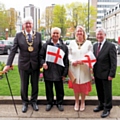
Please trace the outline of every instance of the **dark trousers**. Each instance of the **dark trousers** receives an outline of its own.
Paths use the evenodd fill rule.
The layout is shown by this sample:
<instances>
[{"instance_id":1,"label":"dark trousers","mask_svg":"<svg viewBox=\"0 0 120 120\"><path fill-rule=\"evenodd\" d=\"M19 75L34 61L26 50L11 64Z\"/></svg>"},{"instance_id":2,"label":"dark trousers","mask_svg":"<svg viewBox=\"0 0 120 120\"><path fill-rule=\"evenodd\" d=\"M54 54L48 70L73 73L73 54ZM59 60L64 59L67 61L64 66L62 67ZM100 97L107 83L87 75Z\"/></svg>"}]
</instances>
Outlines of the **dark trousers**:
<instances>
[{"instance_id":1,"label":"dark trousers","mask_svg":"<svg viewBox=\"0 0 120 120\"><path fill-rule=\"evenodd\" d=\"M104 107L105 110L109 110L110 111L112 107L112 81L111 80L103 79L95 78L96 87L99 103L100 101L100 107Z\"/></svg>"},{"instance_id":2,"label":"dark trousers","mask_svg":"<svg viewBox=\"0 0 120 120\"><path fill-rule=\"evenodd\" d=\"M54 102L54 97L53 84L55 85L56 99L56 104L63 104L64 92L63 85L63 81L62 80L60 81L49 81L45 80L46 95L47 100L47 104L53 104Z\"/></svg>"},{"instance_id":3,"label":"dark trousers","mask_svg":"<svg viewBox=\"0 0 120 120\"><path fill-rule=\"evenodd\" d=\"M21 81L21 96L23 103L28 103L29 102L28 97L28 90L29 80L31 84L31 97L30 102L37 102L38 92L38 88L39 74L39 70L32 70L34 69L25 70L25 71L20 69L19 70Z\"/></svg>"}]
</instances>

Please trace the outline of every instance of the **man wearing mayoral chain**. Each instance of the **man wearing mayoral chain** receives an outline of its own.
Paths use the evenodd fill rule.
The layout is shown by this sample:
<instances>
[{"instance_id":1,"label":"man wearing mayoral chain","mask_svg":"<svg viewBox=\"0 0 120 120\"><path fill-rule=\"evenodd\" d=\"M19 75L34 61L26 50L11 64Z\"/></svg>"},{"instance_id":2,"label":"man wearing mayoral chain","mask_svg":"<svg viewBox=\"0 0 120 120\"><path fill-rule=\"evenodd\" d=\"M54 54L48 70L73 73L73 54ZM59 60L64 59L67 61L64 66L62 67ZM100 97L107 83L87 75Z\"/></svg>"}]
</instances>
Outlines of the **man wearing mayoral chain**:
<instances>
[{"instance_id":1,"label":"man wearing mayoral chain","mask_svg":"<svg viewBox=\"0 0 120 120\"><path fill-rule=\"evenodd\" d=\"M3 70L5 72L6 72L11 69L10 68L12 65L13 60L17 50L19 47L20 52L19 53L18 64L19 72L21 80L21 97L23 105L22 107L22 111L23 113L27 112L29 102L32 105L33 109L33 110L38 111L37 99L38 95L38 88L39 72L40 66L39 53L42 45L41 38L41 34L32 30L33 28L33 20L31 16L28 17L24 18L23 25L22 25L24 29L22 32L17 33L15 37L13 46L10 54L8 58L7 63ZM29 79L30 77L31 89L31 97L29 101L28 95L28 91Z\"/></svg>"}]
</instances>

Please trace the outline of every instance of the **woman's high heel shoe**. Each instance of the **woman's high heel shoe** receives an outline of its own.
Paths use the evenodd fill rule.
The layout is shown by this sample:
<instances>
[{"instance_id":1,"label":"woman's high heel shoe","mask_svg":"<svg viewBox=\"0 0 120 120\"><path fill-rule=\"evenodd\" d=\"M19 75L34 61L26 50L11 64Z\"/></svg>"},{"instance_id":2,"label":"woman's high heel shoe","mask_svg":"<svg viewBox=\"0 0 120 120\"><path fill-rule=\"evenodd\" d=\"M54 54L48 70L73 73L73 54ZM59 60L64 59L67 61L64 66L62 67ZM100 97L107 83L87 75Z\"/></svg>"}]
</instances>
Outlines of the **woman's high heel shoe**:
<instances>
[{"instance_id":1,"label":"woman's high heel shoe","mask_svg":"<svg viewBox=\"0 0 120 120\"><path fill-rule=\"evenodd\" d=\"M81 112L85 110L85 104L80 106L80 110Z\"/></svg>"},{"instance_id":2,"label":"woman's high heel shoe","mask_svg":"<svg viewBox=\"0 0 120 120\"><path fill-rule=\"evenodd\" d=\"M79 111L79 105L75 105L74 108L75 111Z\"/></svg>"}]
</instances>

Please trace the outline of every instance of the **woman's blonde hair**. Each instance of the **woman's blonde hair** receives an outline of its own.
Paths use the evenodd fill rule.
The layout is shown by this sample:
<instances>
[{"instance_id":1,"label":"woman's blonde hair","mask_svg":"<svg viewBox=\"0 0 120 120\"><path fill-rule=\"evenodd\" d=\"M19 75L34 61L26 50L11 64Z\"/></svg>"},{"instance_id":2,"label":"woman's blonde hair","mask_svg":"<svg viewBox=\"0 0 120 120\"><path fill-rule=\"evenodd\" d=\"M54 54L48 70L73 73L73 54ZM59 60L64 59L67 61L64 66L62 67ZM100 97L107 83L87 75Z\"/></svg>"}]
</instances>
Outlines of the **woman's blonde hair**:
<instances>
[{"instance_id":1,"label":"woman's blonde hair","mask_svg":"<svg viewBox=\"0 0 120 120\"><path fill-rule=\"evenodd\" d=\"M76 27L75 33L75 37L76 41L77 39L76 33L79 28L82 29L84 34L83 35L84 42L87 38L87 35L83 26L80 25Z\"/></svg>"}]
</instances>

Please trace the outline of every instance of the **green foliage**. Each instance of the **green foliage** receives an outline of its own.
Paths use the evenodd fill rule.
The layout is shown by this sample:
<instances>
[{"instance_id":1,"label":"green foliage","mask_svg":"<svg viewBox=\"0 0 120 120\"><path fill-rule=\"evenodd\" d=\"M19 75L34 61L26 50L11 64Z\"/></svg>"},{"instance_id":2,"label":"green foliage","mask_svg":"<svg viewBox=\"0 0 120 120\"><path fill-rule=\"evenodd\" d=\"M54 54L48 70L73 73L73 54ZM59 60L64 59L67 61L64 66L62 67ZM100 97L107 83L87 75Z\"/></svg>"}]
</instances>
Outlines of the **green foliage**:
<instances>
[{"instance_id":1,"label":"green foliage","mask_svg":"<svg viewBox=\"0 0 120 120\"><path fill-rule=\"evenodd\" d=\"M9 20L7 12L5 9L5 8L4 4L0 3L0 36L4 36L5 38L5 29L8 28L9 23L8 20Z\"/></svg>"},{"instance_id":2,"label":"green foliage","mask_svg":"<svg viewBox=\"0 0 120 120\"><path fill-rule=\"evenodd\" d=\"M5 40L5 36L0 36L0 40Z\"/></svg>"},{"instance_id":3,"label":"green foliage","mask_svg":"<svg viewBox=\"0 0 120 120\"><path fill-rule=\"evenodd\" d=\"M88 24L88 4L84 3L85 4L78 2L73 2L69 4L67 4L67 10L70 16L69 19L71 22L71 24L72 22L75 29L77 25L81 25L85 27L85 28L87 32ZM96 19L97 13L97 9L95 7L91 6L90 5L89 12L89 26L91 29L94 25L94 23Z\"/></svg>"},{"instance_id":4,"label":"green foliage","mask_svg":"<svg viewBox=\"0 0 120 120\"><path fill-rule=\"evenodd\" d=\"M4 62L0 62L0 79L4 78L3 77L3 72L2 71L5 65L5 63Z\"/></svg>"},{"instance_id":5,"label":"green foliage","mask_svg":"<svg viewBox=\"0 0 120 120\"><path fill-rule=\"evenodd\" d=\"M67 26L66 21L67 15L66 17L67 13L66 15L66 10L64 6L62 5L57 5L54 7L53 16L53 21L52 25L53 27L57 27L61 28L61 33L62 31L61 35L64 36L66 31Z\"/></svg>"},{"instance_id":6,"label":"green foliage","mask_svg":"<svg viewBox=\"0 0 120 120\"><path fill-rule=\"evenodd\" d=\"M17 16L16 18L17 14L18 13L16 13L14 8L10 8L8 11L9 15L8 18L9 16L9 28L8 26L9 32L9 36L15 36L15 35L16 30L15 32L16 24L17 18L16 20Z\"/></svg>"},{"instance_id":7,"label":"green foliage","mask_svg":"<svg viewBox=\"0 0 120 120\"><path fill-rule=\"evenodd\" d=\"M0 71L2 71L5 65L5 63L0 61Z\"/></svg>"}]
</instances>

